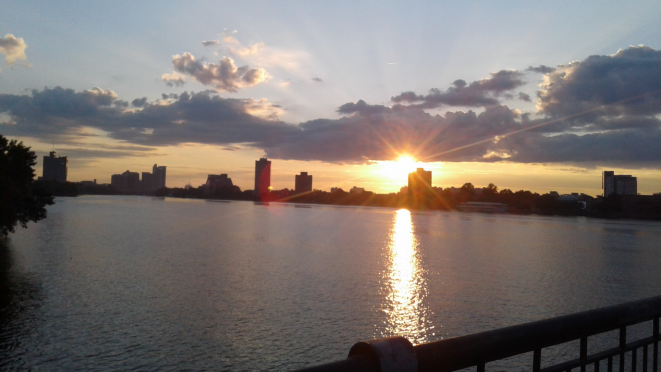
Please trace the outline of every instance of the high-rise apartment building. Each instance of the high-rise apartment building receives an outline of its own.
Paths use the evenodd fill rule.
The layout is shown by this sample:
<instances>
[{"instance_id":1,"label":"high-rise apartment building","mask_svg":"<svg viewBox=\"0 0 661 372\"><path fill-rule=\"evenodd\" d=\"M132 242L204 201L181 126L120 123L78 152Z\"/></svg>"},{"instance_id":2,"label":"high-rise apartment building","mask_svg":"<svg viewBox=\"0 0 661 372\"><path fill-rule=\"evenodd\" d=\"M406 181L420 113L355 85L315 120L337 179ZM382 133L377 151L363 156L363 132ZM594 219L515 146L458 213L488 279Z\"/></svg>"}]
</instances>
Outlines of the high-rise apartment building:
<instances>
[{"instance_id":1,"label":"high-rise apartment building","mask_svg":"<svg viewBox=\"0 0 661 372\"><path fill-rule=\"evenodd\" d=\"M613 171L604 171L602 177L602 182L603 196L606 197L613 194L620 195L637 195L637 178L630 175L615 175Z\"/></svg>"},{"instance_id":2,"label":"high-rise apartment building","mask_svg":"<svg viewBox=\"0 0 661 372\"><path fill-rule=\"evenodd\" d=\"M208 175L207 181L204 186L205 186L204 190L205 194L213 194L217 191L222 189L226 189L228 190L232 189L233 185L231 178L229 178L227 174L221 174L219 175Z\"/></svg>"},{"instance_id":3,"label":"high-rise apartment building","mask_svg":"<svg viewBox=\"0 0 661 372\"><path fill-rule=\"evenodd\" d=\"M417 168L416 172L409 173L408 178L408 197L413 206L423 206L426 200L426 196L431 193L432 171L426 171L422 168Z\"/></svg>"},{"instance_id":4,"label":"high-rise apartment building","mask_svg":"<svg viewBox=\"0 0 661 372\"><path fill-rule=\"evenodd\" d=\"M137 172L130 172L128 169L125 173L112 175L111 180L111 185L117 190L123 192L137 193L140 189L140 174Z\"/></svg>"},{"instance_id":5,"label":"high-rise apartment building","mask_svg":"<svg viewBox=\"0 0 661 372\"><path fill-rule=\"evenodd\" d=\"M268 161L267 158L261 158L257 161L255 161L255 185L254 190L255 196L262 197L268 195L269 190L270 186L271 168L271 161Z\"/></svg>"},{"instance_id":6,"label":"high-rise apartment building","mask_svg":"<svg viewBox=\"0 0 661 372\"><path fill-rule=\"evenodd\" d=\"M311 192L312 190L312 175L308 175L308 173L306 172L301 172L300 175L295 175L295 192L298 193Z\"/></svg>"},{"instance_id":7,"label":"high-rise apartment building","mask_svg":"<svg viewBox=\"0 0 661 372\"><path fill-rule=\"evenodd\" d=\"M408 189L409 193L413 190L425 191L431 188L432 172L430 171L426 171L422 168L417 168L416 172L409 173L408 180Z\"/></svg>"},{"instance_id":8,"label":"high-rise apartment building","mask_svg":"<svg viewBox=\"0 0 661 372\"><path fill-rule=\"evenodd\" d=\"M166 166L156 166L158 165L154 163L152 175L153 173L154 185L155 189L158 189L166 187Z\"/></svg>"},{"instance_id":9,"label":"high-rise apartment building","mask_svg":"<svg viewBox=\"0 0 661 372\"><path fill-rule=\"evenodd\" d=\"M66 182L68 173L68 157L57 157L55 151L51 151L48 156L43 156L43 167L42 178L45 180L54 180L58 182L62 183Z\"/></svg>"},{"instance_id":10,"label":"high-rise apartment building","mask_svg":"<svg viewBox=\"0 0 661 372\"><path fill-rule=\"evenodd\" d=\"M141 191L144 192L148 193L153 192L157 189L154 175L152 173L148 172L142 172L141 187Z\"/></svg>"}]
</instances>

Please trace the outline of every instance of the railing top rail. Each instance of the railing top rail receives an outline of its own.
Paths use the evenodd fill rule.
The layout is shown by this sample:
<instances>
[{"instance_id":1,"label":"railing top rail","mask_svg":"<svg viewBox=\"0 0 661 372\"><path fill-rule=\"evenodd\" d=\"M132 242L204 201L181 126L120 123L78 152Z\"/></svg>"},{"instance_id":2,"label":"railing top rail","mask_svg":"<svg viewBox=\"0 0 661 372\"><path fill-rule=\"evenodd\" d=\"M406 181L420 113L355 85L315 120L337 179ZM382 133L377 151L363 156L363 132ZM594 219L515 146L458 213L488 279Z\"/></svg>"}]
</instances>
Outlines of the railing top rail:
<instances>
[{"instance_id":1,"label":"railing top rail","mask_svg":"<svg viewBox=\"0 0 661 372\"><path fill-rule=\"evenodd\" d=\"M414 347L418 362L418 371L423 371L449 372L505 358L594 335L650 320L661 316L661 296L641 300L522 324L498 329L421 344ZM308 368L302 371L312 372L348 370L380 371L378 362L365 355L359 355L339 362ZM342 369L327 369L333 365L342 363Z\"/></svg>"}]
</instances>

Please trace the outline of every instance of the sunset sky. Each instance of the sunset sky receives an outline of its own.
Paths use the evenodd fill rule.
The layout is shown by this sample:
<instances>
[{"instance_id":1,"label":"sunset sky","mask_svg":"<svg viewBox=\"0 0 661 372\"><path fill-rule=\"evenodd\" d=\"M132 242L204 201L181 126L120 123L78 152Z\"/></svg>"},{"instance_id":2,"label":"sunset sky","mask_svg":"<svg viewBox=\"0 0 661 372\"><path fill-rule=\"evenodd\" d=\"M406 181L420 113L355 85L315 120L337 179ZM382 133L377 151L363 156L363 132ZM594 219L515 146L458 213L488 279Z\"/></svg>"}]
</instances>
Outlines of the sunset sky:
<instances>
[{"instance_id":1,"label":"sunset sky","mask_svg":"<svg viewBox=\"0 0 661 372\"><path fill-rule=\"evenodd\" d=\"M376 193L397 192L406 182L406 170L391 163L406 154L433 172L433 186L449 187L471 182L479 188L493 182L501 188L601 194L601 170L637 176L639 193L661 192L661 1L457 2L305 2L299 1L181 2L0 1L0 134L23 141L40 155L37 174L41 176L41 157L54 147L58 154L69 157L69 180L108 183L113 173L150 171L153 164L168 166L167 187L199 186L209 174L227 173L241 189L253 189L254 160L266 156L272 161L272 187L294 188L294 175L305 170L314 176L314 189L363 187Z\"/></svg>"}]
</instances>

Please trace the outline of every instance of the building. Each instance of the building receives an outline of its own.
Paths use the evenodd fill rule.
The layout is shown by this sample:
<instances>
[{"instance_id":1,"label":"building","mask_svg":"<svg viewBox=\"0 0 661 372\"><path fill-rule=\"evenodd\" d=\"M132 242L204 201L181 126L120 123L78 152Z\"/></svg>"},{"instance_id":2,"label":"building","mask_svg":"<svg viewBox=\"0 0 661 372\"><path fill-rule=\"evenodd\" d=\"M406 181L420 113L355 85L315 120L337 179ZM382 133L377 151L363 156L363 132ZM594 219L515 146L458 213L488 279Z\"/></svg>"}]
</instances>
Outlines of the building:
<instances>
[{"instance_id":1,"label":"building","mask_svg":"<svg viewBox=\"0 0 661 372\"><path fill-rule=\"evenodd\" d=\"M630 175L615 175L613 171L604 171L602 177L602 182L603 196L606 197L614 194L622 196L623 195L637 195L637 178Z\"/></svg>"},{"instance_id":2,"label":"building","mask_svg":"<svg viewBox=\"0 0 661 372\"><path fill-rule=\"evenodd\" d=\"M42 179L47 181L52 180L62 183L67 182L68 168L68 157L57 157L55 151L51 151L48 156L44 156L43 161L43 166Z\"/></svg>"},{"instance_id":3,"label":"building","mask_svg":"<svg viewBox=\"0 0 661 372\"><path fill-rule=\"evenodd\" d=\"M331 193L340 192L344 192L344 190L342 188L338 187L331 187L330 191Z\"/></svg>"},{"instance_id":4,"label":"building","mask_svg":"<svg viewBox=\"0 0 661 372\"><path fill-rule=\"evenodd\" d=\"M155 178L153 174L148 172L142 172L141 189L143 192L147 192L148 193L153 192L157 190Z\"/></svg>"},{"instance_id":5,"label":"building","mask_svg":"<svg viewBox=\"0 0 661 372\"><path fill-rule=\"evenodd\" d=\"M231 190L233 187L233 183L231 179L227 174L222 174L218 175L209 175L206 182L204 186L204 190L205 194L215 194L219 190L224 189Z\"/></svg>"},{"instance_id":6,"label":"building","mask_svg":"<svg viewBox=\"0 0 661 372\"><path fill-rule=\"evenodd\" d=\"M154 185L155 189L158 189L166 187L166 166L156 166L158 165L154 163L152 175L153 174Z\"/></svg>"},{"instance_id":7,"label":"building","mask_svg":"<svg viewBox=\"0 0 661 372\"><path fill-rule=\"evenodd\" d=\"M257 161L255 161L255 185L254 190L255 196L259 197L263 197L268 195L271 184L270 185L271 171L271 161L268 161L267 158L261 158Z\"/></svg>"},{"instance_id":8,"label":"building","mask_svg":"<svg viewBox=\"0 0 661 372\"><path fill-rule=\"evenodd\" d=\"M311 192L312 190L312 175L308 175L308 173L306 172L301 172L300 175L295 175L295 193L300 193Z\"/></svg>"},{"instance_id":9,"label":"building","mask_svg":"<svg viewBox=\"0 0 661 372\"><path fill-rule=\"evenodd\" d=\"M137 172L131 172L128 170L121 174L116 174L111 176L111 184L117 191L131 193L136 193L140 191L140 174Z\"/></svg>"},{"instance_id":10,"label":"building","mask_svg":"<svg viewBox=\"0 0 661 372\"><path fill-rule=\"evenodd\" d=\"M408 183L407 190L409 197L415 200L422 200L425 194L431 190L432 175L432 171L426 171L422 168L417 168L416 172L409 173L408 178Z\"/></svg>"},{"instance_id":11,"label":"building","mask_svg":"<svg viewBox=\"0 0 661 372\"><path fill-rule=\"evenodd\" d=\"M366 192L365 188L360 188L356 186L355 186L351 188L349 192L352 194L361 194L365 192Z\"/></svg>"}]
</instances>

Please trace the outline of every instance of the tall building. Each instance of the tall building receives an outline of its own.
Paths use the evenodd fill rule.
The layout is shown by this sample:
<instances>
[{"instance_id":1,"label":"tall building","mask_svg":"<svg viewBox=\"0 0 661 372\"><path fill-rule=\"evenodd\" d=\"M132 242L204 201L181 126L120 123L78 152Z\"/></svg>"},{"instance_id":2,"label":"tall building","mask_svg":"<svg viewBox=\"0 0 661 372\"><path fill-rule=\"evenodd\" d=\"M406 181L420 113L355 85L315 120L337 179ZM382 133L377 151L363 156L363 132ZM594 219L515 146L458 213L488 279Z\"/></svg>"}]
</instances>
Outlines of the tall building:
<instances>
[{"instance_id":1,"label":"tall building","mask_svg":"<svg viewBox=\"0 0 661 372\"><path fill-rule=\"evenodd\" d=\"M154 163L152 175L153 174L155 184L154 185L155 188L158 189L166 187L166 166L156 166L158 165Z\"/></svg>"},{"instance_id":2,"label":"tall building","mask_svg":"<svg viewBox=\"0 0 661 372\"><path fill-rule=\"evenodd\" d=\"M55 151L49 152L49 156L44 156L43 161L43 167L42 178L45 180L54 180L58 182L62 183L66 182L68 173L68 157L57 157Z\"/></svg>"},{"instance_id":3,"label":"tall building","mask_svg":"<svg viewBox=\"0 0 661 372\"><path fill-rule=\"evenodd\" d=\"M620 195L637 195L637 178L630 175L615 175L613 171L604 171L602 177L602 182L603 196L606 197L613 194Z\"/></svg>"},{"instance_id":4,"label":"tall building","mask_svg":"<svg viewBox=\"0 0 661 372\"><path fill-rule=\"evenodd\" d=\"M270 187L271 167L271 161L268 161L267 158L261 158L257 161L255 161L255 185L254 190L255 196L262 197L267 195Z\"/></svg>"},{"instance_id":5,"label":"tall building","mask_svg":"<svg viewBox=\"0 0 661 372\"><path fill-rule=\"evenodd\" d=\"M215 194L217 190L224 189L232 189L233 185L231 178L229 178L227 174L221 174L219 175L209 175L206 183L204 187L205 194Z\"/></svg>"},{"instance_id":6,"label":"tall building","mask_svg":"<svg viewBox=\"0 0 661 372\"><path fill-rule=\"evenodd\" d=\"M308 173L306 172L301 172L300 175L295 175L295 192L298 193L311 192L312 190L312 175L308 175Z\"/></svg>"},{"instance_id":7,"label":"tall building","mask_svg":"<svg viewBox=\"0 0 661 372\"><path fill-rule=\"evenodd\" d=\"M117 190L123 192L137 193L140 189L140 174L137 172L130 172L128 169L125 173L112 175L111 180L111 185Z\"/></svg>"},{"instance_id":8,"label":"tall building","mask_svg":"<svg viewBox=\"0 0 661 372\"><path fill-rule=\"evenodd\" d=\"M155 179L153 174L148 172L142 172L141 189L144 192L152 192L156 190L157 189Z\"/></svg>"},{"instance_id":9,"label":"tall building","mask_svg":"<svg viewBox=\"0 0 661 372\"><path fill-rule=\"evenodd\" d=\"M425 197L431 193L432 171L426 171L422 168L417 168L416 172L409 173L408 178L408 196L412 206L423 206L427 198Z\"/></svg>"}]
</instances>

